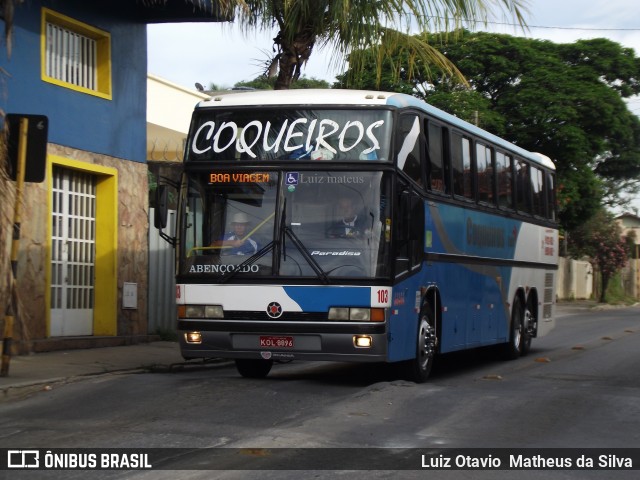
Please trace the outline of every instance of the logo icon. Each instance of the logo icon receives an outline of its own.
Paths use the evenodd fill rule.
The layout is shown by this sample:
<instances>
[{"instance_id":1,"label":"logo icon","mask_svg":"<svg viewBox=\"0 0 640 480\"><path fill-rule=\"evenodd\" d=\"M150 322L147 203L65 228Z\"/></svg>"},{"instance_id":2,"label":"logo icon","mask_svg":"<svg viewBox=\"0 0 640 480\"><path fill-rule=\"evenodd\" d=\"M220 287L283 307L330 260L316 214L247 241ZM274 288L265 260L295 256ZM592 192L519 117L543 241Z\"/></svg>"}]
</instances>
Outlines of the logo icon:
<instances>
[{"instance_id":1,"label":"logo icon","mask_svg":"<svg viewBox=\"0 0 640 480\"><path fill-rule=\"evenodd\" d=\"M7 455L7 468L39 468L39 450L8 450Z\"/></svg>"},{"instance_id":2,"label":"logo icon","mask_svg":"<svg viewBox=\"0 0 640 480\"><path fill-rule=\"evenodd\" d=\"M299 179L299 172L286 172L285 184L290 186L293 185L298 185Z\"/></svg>"},{"instance_id":3,"label":"logo icon","mask_svg":"<svg viewBox=\"0 0 640 480\"><path fill-rule=\"evenodd\" d=\"M272 318L278 318L282 315L283 311L283 310L280 304L276 302L271 302L268 306L266 312L267 310L267 315Z\"/></svg>"}]
</instances>

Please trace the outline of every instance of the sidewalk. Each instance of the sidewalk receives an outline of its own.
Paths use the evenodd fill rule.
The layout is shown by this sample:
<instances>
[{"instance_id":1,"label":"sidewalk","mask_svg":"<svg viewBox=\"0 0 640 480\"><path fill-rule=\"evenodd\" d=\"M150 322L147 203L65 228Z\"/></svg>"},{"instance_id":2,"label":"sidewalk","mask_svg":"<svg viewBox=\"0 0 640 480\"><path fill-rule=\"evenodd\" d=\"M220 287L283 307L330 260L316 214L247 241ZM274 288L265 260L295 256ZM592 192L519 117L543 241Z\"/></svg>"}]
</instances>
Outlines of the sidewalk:
<instances>
[{"instance_id":1,"label":"sidewalk","mask_svg":"<svg viewBox=\"0 0 640 480\"><path fill-rule=\"evenodd\" d=\"M227 361L215 360L205 362L198 360L185 361L181 356L178 343L160 341L133 345L48 352L28 355L13 356L10 361L8 377L0 377L0 403L6 400L23 396L39 391L54 388L55 384L72 382L87 376L121 372L146 371L174 371L186 368L207 368ZM598 303L591 301L577 301L573 302L558 302L555 316L560 317L577 313L595 307Z\"/></svg>"},{"instance_id":2,"label":"sidewalk","mask_svg":"<svg viewBox=\"0 0 640 480\"><path fill-rule=\"evenodd\" d=\"M213 363L200 360L185 361L181 356L177 342L160 342L133 345L61 351L12 356L10 361L8 375L0 378L0 403L7 400L28 395L37 391L54 388L56 384L71 382L89 376L109 373L143 371L171 371L187 368L202 367Z\"/></svg>"}]
</instances>

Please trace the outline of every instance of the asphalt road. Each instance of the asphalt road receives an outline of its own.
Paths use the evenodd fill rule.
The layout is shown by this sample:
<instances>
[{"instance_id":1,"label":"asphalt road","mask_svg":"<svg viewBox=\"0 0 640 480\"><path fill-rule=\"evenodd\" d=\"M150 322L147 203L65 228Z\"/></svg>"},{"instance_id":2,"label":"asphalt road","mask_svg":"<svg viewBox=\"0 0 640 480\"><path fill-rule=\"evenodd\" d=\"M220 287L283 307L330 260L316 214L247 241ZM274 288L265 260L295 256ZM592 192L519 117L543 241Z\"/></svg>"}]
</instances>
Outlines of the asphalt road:
<instances>
[{"instance_id":1,"label":"asphalt road","mask_svg":"<svg viewBox=\"0 0 640 480\"><path fill-rule=\"evenodd\" d=\"M317 455L309 467L318 468L317 459L322 458L324 469L332 466L332 450L285 451L278 457L265 448L392 448L409 456L439 448L573 448L577 452L608 448L636 448L640 443L640 308L569 312L558 318L556 329L547 337L534 340L530 354L515 361L502 362L493 350L486 349L441 357L428 383L417 385L397 378L393 369L383 366L324 363L297 363L276 365L266 380L242 379L232 367L170 373L113 375L95 377L17 402L0 405L0 448L179 448L162 455L161 466L182 471L100 471L0 472L14 478L343 478L389 478L399 476L390 471L331 472L320 469L309 472L274 470L241 471L237 469L306 468L300 451ZM637 478L638 471L616 470L541 470L533 468L514 471L413 470L400 473L402 478L561 478ZM192 450L200 447L223 447L235 450ZM369 450L370 460L375 465L376 450ZM185 467L205 470L184 471Z\"/></svg>"}]
</instances>

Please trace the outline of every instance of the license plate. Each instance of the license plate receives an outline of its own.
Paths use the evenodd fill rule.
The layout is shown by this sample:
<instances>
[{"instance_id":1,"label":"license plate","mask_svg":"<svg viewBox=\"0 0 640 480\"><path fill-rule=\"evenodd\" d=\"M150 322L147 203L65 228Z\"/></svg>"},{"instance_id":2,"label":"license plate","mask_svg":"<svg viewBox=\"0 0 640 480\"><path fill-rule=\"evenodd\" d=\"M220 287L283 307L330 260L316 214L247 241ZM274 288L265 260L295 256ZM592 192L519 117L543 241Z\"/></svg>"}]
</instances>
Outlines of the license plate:
<instances>
[{"instance_id":1,"label":"license plate","mask_svg":"<svg viewBox=\"0 0 640 480\"><path fill-rule=\"evenodd\" d=\"M260 336L259 341L260 347L279 348L293 348L294 344L293 336Z\"/></svg>"}]
</instances>

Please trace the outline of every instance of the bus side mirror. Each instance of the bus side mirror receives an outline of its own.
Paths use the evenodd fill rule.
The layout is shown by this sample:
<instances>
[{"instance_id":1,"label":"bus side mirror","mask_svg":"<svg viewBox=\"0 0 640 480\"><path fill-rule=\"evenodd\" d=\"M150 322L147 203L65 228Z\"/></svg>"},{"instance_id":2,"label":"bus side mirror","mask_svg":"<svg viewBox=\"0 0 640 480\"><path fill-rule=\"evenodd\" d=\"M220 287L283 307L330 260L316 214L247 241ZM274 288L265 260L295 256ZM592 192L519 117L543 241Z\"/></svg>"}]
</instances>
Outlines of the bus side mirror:
<instances>
[{"instance_id":1,"label":"bus side mirror","mask_svg":"<svg viewBox=\"0 0 640 480\"><path fill-rule=\"evenodd\" d=\"M166 185L158 185L156 191L156 205L154 213L154 226L158 229L162 230L167 227L168 207L167 203L168 197L168 193Z\"/></svg>"}]
</instances>

